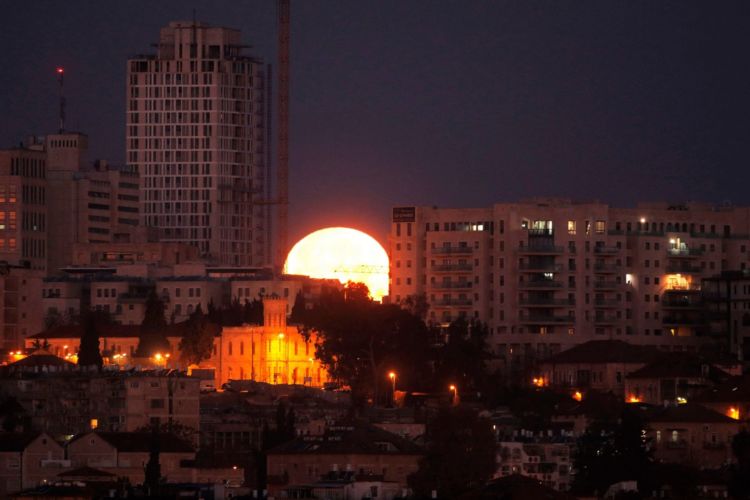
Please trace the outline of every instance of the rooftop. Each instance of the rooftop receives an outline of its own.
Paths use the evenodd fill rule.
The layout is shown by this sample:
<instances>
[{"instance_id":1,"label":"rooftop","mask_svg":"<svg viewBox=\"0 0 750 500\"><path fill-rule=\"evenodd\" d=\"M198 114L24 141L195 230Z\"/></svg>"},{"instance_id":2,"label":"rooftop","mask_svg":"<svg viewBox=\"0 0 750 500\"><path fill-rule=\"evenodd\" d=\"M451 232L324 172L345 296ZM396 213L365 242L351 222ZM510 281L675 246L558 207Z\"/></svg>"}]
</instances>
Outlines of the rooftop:
<instances>
[{"instance_id":1,"label":"rooftop","mask_svg":"<svg viewBox=\"0 0 750 500\"><path fill-rule=\"evenodd\" d=\"M408 440L374 426L359 423L349 426L331 426L325 436L302 436L280 445L269 451L269 455L300 454L370 454L374 455L391 454L422 455L422 450L419 446Z\"/></svg>"},{"instance_id":2,"label":"rooftop","mask_svg":"<svg viewBox=\"0 0 750 500\"><path fill-rule=\"evenodd\" d=\"M646 363L656 358L658 354L657 350L649 346L634 345L620 340L594 340L576 346L547 358L541 363L552 364L579 363Z\"/></svg>"},{"instance_id":3,"label":"rooftop","mask_svg":"<svg viewBox=\"0 0 750 500\"><path fill-rule=\"evenodd\" d=\"M738 421L697 404L691 403L681 404L675 406L670 406L657 411L655 415L649 418L649 422L668 422L691 423L730 423L737 424Z\"/></svg>"},{"instance_id":4,"label":"rooftop","mask_svg":"<svg viewBox=\"0 0 750 500\"><path fill-rule=\"evenodd\" d=\"M89 435L94 434L100 437L114 447L121 453L136 452L150 452L153 434L149 432L95 432L87 433L76 436L71 440L71 444ZM193 447L185 441L172 434L166 433L158 433L158 444L160 453L189 453L195 451Z\"/></svg>"}]
</instances>

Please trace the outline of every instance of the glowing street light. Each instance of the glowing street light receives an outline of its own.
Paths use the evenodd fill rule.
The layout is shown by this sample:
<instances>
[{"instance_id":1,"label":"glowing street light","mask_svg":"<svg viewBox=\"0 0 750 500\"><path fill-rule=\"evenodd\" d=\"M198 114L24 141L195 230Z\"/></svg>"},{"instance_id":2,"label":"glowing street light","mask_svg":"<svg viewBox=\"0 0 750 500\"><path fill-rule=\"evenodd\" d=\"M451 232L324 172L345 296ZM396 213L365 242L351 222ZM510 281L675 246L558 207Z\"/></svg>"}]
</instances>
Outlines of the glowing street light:
<instances>
[{"instance_id":1,"label":"glowing street light","mask_svg":"<svg viewBox=\"0 0 750 500\"><path fill-rule=\"evenodd\" d=\"M456 385L452 384L449 387L449 389L452 393L452 404L454 405L458 404L457 387Z\"/></svg>"},{"instance_id":2,"label":"glowing street light","mask_svg":"<svg viewBox=\"0 0 750 500\"><path fill-rule=\"evenodd\" d=\"M396 372L392 371L388 373L388 376L391 381L392 385L392 393L393 401L395 404L396 384Z\"/></svg>"}]
</instances>

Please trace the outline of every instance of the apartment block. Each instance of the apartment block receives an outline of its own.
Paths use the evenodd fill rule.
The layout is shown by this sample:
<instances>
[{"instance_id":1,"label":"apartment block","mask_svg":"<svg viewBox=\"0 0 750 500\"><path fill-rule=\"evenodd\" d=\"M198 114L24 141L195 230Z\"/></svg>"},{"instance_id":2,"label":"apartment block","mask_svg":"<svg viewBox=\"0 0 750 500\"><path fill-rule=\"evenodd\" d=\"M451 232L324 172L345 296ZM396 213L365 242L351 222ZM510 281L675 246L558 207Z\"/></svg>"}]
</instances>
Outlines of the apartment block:
<instances>
[{"instance_id":1,"label":"apartment block","mask_svg":"<svg viewBox=\"0 0 750 500\"><path fill-rule=\"evenodd\" d=\"M201 255L221 264L236 265L261 265L269 263L266 218L267 205L263 203L267 168L265 72L263 62L244 54L240 31L193 22L172 22L161 30L156 54L135 56L128 61L126 109L127 164L140 174L142 219L146 226L158 228L160 241L183 242L199 247Z\"/></svg>"},{"instance_id":2,"label":"apartment block","mask_svg":"<svg viewBox=\"0 0 750 500\"><path fill-rule=\"evenodd\" d=\"M615 208L602 203L579 203L563 199L536 199L515 203L496 204L486 208L463 209L407 206L393 208L390 236L390 301L402 304L410 298L424 297L428 306L427 321L440 325L462 316L479 319L491 326L493 346L499 358L514 364L543 358L577 344L593 339L618 339L676 350L694 350L714 337L702 308L702 280L728 270L747 270L750 250L750 208L693 204L643 203L634 208Z\"/></svg>"},{"instance_id":3,"label":"apartment block","mask_svg":"<svg viewBox=\"0 0 750 500\"><path fill-rule=\"evenodd\" d=\"M22 146L14 149L0 150L0 259L16 265L22 264L32 269L44 271L47 267L47 189L46 176L47 166L44 152Z\"/></svg>"},{"instance_id":4,"label":"apartment block","mask_svg":"<svg viewBox=\"0 0 750 500\"><path fill-rule=\"evenodd\" d=\"M113 166L104 161L97 161L90 165L86 163L88 140L86 135L78 133L65 133L46 136L43 146L47 156L48 174L48 205L55 208L49 212L49 274L59 274L61 269L72 264L74 260L73 251L76 244L129 242L137 239L146 240L145 229L139 229L139 175L131 168Z\"/></svg>"}]
</instances>

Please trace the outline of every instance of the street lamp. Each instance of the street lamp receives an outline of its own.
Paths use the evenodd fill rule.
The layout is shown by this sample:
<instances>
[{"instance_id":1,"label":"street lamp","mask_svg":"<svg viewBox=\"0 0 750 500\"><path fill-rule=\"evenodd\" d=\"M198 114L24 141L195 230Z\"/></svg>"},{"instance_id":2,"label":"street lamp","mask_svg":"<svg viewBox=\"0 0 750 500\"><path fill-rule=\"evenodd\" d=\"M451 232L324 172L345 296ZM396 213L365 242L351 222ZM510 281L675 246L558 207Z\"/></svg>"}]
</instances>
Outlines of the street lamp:
<instances>
[{"instance_id":1,"label":"street lamp","mask_svg":"<svg viewBox=\"0 0 750 500\"><path fill-rule=\"evenodd\" d=\"M456 385L452 384L449 387L449 389L452 393L452 404L457 404L457 389Z\"/></svg>"},{"instance_id":2,"label":"street lamp","mask_svg":"<svg viewBox=\"0 0 750 500\"><path fill-rule=\"evenodd\" d=\"M394 405L395 405L395 401L396 383L396 372L392 371L388 373L388 377L390 378L392 385L392 396Z\"/></svg>"}]
</instances>

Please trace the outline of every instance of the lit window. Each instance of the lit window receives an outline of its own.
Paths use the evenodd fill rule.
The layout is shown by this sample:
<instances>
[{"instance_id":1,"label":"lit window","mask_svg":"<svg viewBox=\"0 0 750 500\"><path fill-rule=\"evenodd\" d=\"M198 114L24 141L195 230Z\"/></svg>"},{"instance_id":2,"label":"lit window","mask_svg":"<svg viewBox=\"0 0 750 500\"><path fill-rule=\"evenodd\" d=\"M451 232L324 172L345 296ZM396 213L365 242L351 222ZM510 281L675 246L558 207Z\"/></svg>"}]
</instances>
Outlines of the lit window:
<instances>
[{"instance_id":1,"label":"lit window","mask_svg":"<svg viewBox=\"0 0 750 500\"><path fill-rule=\"evenodd\" d=\"M605 221L601 220L597 220L595 223L595 230L596 234L603 234L605 231Z\"/></svg>"},{"instance_id":2,"label":"lit window","mask_svg":"<svg viewBox=\"0 0 750 500\"><path fill-rule=\"evenodd\" d=\"M576 233L576 221L574 220L568 220L567 227L568 225L568 234L573 235L577 234Z\"/></svg>"}]
</instances>

